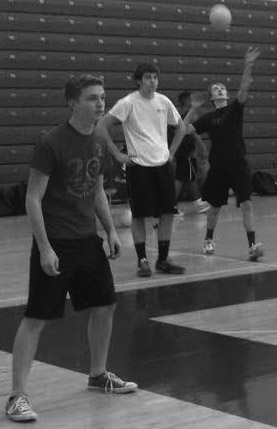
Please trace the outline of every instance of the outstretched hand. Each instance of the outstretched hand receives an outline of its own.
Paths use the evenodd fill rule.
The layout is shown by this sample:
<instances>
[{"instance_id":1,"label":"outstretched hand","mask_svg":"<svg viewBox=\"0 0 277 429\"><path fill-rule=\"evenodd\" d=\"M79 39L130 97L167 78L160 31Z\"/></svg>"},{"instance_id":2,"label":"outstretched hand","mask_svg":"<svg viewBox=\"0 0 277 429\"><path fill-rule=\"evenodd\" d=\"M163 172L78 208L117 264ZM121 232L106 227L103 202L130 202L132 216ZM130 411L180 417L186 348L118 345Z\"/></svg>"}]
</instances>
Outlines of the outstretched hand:
<instances>
[{"instance_id":1,"label":"outstretched hand","mask_svg":"<svg viewBox=\"0 0 277 429\"><path fill-rule=\"evenodd\" d=\"M191 94L191 107L192 109L196 109L202 106L205 102L206 101L204 95L202 93L198 92L195 92Z\"/></svg>"},{"instance_id":2,"label":"outstretched hand","mask_svg":"<svg viewBox=\"0 0 277 429\"><path fill-rule=\"evenodd\" d=\"M259 48L257 47L255 48L249 47L245 55L245 63L248 65L252 65L259 56L261 52Z\"/></svg>"}]
</instances>

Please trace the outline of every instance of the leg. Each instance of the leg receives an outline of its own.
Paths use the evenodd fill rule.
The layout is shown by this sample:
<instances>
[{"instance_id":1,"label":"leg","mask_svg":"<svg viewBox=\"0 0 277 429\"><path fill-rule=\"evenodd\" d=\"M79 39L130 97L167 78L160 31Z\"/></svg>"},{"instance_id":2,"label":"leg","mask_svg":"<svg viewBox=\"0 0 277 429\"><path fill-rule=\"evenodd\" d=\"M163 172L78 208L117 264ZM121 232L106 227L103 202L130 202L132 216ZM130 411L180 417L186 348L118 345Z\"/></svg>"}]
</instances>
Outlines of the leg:
<instances>
[{"instance_id":1,"label":"leg","mask_svg":"<svg viewBox=\"0 0 277 429\"><path fill-rule=\"evenodd\" d=\"M207 228L206 235L203 247L202 248L202 253L205 254L213 254L215 249L215 244L213 241L214 230L216 226L218 219L221 207L217 207L211 206L210 207L207 214Z\"/></svg>"},{"instance_id":2,"label":"leg","mask_svg":"<svg viewBox=\"0 0 277 429\"><path fill-rule=\"evenodd\" d=\"M182 188L183 182L181 180L177 179L175 179L175 197L176 201L174 209L174 215L177 216L181 216L185 213L181 211L180 211L178 207L178 198L180 194Z\"/></svg>"},{"instance_id":3,"label":"leg","mask_svg":"<svg viewBox=\"0 0 277 429\"><path fill-rule=\"evenodd\" d=\"M254 212L252 202L249 200L248 200L241 203L240 206L242 213L244 227L247 233L253 231L254 231Z\"/></svg>"},{"instance_id":4,"label":"leg","mask_svg":"<svg viewBox=\"0 0 277 429\"><path fill-rule=\"evenodd\" d=\"M257 243L257 245L255 240L254 219L254 213L253 206L251 200L243 201L240 205L242 212L244 228L245 228L247 235L248 242L249 246L249 251L248 255L250 260L255 261L260 257L264 255L263 254L262 243Z\"/></svg>"},{"instance_id":5,"label":"leg","mask_svg":"<svg viewBox=\"0 0 277 429\"><path fill-rule=\"evenodd\" d=\"M175 181L175 193L176 201L177 203L178 197L179 197L182 186L182 181L181 181L177 179Z\"/></svg>"},{"instance_id":6,"label":"leg","mask_svg":"<svg viewBox=\"0 0 277 429\"><path fill-rule=\"evenodd\" d=\"M34 358L37 348L38 341L43 328L45 325L46 321L37 319L29 318L24 318L17 332L14 343L13 352L13 382L12 389L13 395L26 392L26 385L32 362Z\"/></svg>"},{"instance_id":7,"label":"leg","mask_svg":"<svg viewBox=\"0 0 277 429\"><path fill-rule=\"evenodd\" d=\"M161 241L170 241L172 232L173 216L172 214L162 214L160 218L160 220L158 228L158 240Z\"/></svg>"},{"instance_id":8,"label":"leg","mask_svg":"<svg viewBox=\"0 0 277 429\"><path fill-rule=\"evenodd\" d=\"M133 382L124 381L114 374L107 371L106 366L107 359L112 330L114 310L115 310L115 303L109 306L93 308L92 307L88 324L88 339L90 351L90 372L88 384L88 389L92 390L96 389L103 390L107 393L109 392L120 393L130 393L136 391L138 388L137 384Z\"/></svg>"},{"instance_id":9,"label":"leg","mask_svg":"<svg viewBox=\"0 0 277 429\"><path fill-rule=\"evenodd\" d=\"M156 263L156 271L160 273L169 274L183 274L185 270L184 267L174 264L171 261L168 257L171 236L172 232L173 216L172 214L161 214L158 230L158 259Z\"/></svg>"},{"instance_id":10,"label":"leg","mask_svg":"<svg viewBox=\"0 0 277 429\"><path fill-rule=\"evenodd\" d=\"M88 338L90 353L90 375L94 376L98 376L106 371L106 364L111 335L112 331L114 310L115 310L115 304L109 306L92 308L90 314L88 325Z\"/></svg>"},{"instance_id":11,"label":"leg","mask_svg":"<svg viewBox=\"0 0 277 429\"><path fill-rule=\"evenodd\" d=\"M146 239L146 232L145 219L143 218L132 218L132 234L134 243L136 246L136 243L145 243Z\"/></svg>"},{"instance_id":12,"label":"leg","mask_svg":"<svg viewBox=\"0 0 277 429\"><path fill-rule=\"evenodd\" d=\"M132 218L132 231L133 239L137 255L138 261L137 277L151 277L152 273L151 269L147 260L146 251L146 227L144 218Z\"/></svg>"},{"instance_id":13,"label":"leg","mask_svg":"<svg viewBox=\"0 0 277 429\"><path fill-rule=\"evenodd\" d=\"M251 175L249 167L245 160L236 166L237 167L233 174L232 186L237 198L237 205L240 206L242 213L244 227L246 231L249 248L248 256L250 260L254 261L263 255L262 243L256 244L255 240L254 219L254 213L253 206L251 200L251 192L252 188L251 183Z\"/></svg>"},{"instance_id":14,"label":"leg","mask_svg":"<svg viewBox=\"0 0 277 429\"><path fill-rule=\"evenodd\" d=\"M17 422L22 422L35 421L37 418L37 414L33 411L31 403L26 394L26 389L27 381L33 359L34 359L40 334L46 322L43 320L25 317L22 321L15 338L13 350L13 370L12 393L6 405L6 414L10 420Z\"/></svg>"},{"instance_id":15,"label":"leg","mask_svg":"<svg viewBox=\"0 0 277 429\"><path fill-rule=\"evenodd\" d=\"M210 208L207 214L207 230L214 231L214 230L216 226L221 208L222 207L216 207L210 206ZM213 238L213 236L211 237L207 237L209 238Z\"/></svg>"}]
</instances>

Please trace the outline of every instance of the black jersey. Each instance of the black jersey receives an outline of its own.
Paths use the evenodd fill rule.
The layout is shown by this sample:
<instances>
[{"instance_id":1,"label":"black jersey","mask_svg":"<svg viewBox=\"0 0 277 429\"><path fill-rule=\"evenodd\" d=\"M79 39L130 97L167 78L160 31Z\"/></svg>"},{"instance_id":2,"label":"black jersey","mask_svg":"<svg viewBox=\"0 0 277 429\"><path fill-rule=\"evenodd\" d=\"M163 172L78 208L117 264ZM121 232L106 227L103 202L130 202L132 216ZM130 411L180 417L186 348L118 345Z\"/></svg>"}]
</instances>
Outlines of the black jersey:
<instances>
[{"instance_id":1,"label":"black jersey","mask_svg":"<svg viewBox=\"0 0 277 429\"><path fill-rule=\"evenodd\" d=\"M193 125L197 133L200 134L207 133L211 141L211 147L209 155L209 161L211 166L218 166L240 161L244 159L246 151L243 136L243 114L244 104L238 103L240 102L236 99L225 107L217 109L214 111L206 113L196 121Z\"/></svg>"}]
</instances>

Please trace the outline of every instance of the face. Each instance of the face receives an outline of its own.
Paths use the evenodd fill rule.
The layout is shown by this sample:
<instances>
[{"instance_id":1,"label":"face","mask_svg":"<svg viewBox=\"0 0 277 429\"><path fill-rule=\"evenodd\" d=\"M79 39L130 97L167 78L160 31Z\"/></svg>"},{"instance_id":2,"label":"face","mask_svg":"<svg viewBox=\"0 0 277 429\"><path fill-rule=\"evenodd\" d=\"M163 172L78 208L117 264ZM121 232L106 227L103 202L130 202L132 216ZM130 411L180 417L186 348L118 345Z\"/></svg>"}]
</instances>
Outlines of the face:
<instances>
[{"instance_id":1,"label":"face","mask_svg":"<svg viewBox=\"0 0 277 429\"><path fill-rule=\"evenodd\" d=\"M139 83L140 85L140 90L146 91L148 92L152 92L156 90L158 86L158 77L156 73L149 73L147 72L143 74L142 79Z\"/></svg>"},{"instance_id":2,"label":"face","mask_svg":"<svg viewBox=\"0 0 277 429\"><path fill-rule=\"evenodd\" d=\"M211 100L226 100L228 99L228 95L226 87L222 84L213 84L211 88Z\"/></svg>"},{"instance_id":3,"label":"face","mask_svg":"<svg viewBox=\"0 0 277 429\"><path fill-rule=\"evenodd\" d=\"M105 92L103 86L99 85L95 86L90 86L83 88L78 100L71 101L71 106L74 114L76 114L84 120L95 123L99 121L99 119L103 116L105 107Z\"/></svg>"}]
</instances>

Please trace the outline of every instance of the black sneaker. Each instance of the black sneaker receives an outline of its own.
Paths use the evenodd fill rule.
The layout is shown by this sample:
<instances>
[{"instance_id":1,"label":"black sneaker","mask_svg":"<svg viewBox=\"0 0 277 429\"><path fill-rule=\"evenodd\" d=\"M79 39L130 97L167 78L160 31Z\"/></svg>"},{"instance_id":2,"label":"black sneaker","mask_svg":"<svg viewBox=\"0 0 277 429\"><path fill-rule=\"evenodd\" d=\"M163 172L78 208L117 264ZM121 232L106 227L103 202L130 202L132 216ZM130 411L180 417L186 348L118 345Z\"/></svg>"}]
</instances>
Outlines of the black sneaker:
<instances>
[{"instance_id":1,"label":"black sneaker","mask_svg":"<svg viewBox=\"0 0 277 429\"><path fill-rule=\"evenodd\" d=\"M171 259L168 258L164 261L158 261L157 259L155 267L156 271L156 272L166 274L183 274L185 271L185 267L180 266L176 264L172 263Z\"/></svg>"},{"instance_id":2,"label":"black sneaker","mask_svg":"<svg viewBox=\"0 0 277 429\"><path fill-rule=\"evenodd\" d=\"M138 385L133 382L124 381L114 374L110 372L106 372L96 377L89 376L88 383L88 390L101 390L107 393L117 393L121 394L134 392L138 390Z\"/></svg>"},{"instance_id":3,"label":"black sneaker","mask_svg":"<svg viewBox=\"0 0 277 429\"><path fill-rule=\"evenodd\" d=\"M150 277L152 274L152 272L148 262L146 258L142 258L138 263L137 276L140 277Z\"/></svg>"}]
</instances>

